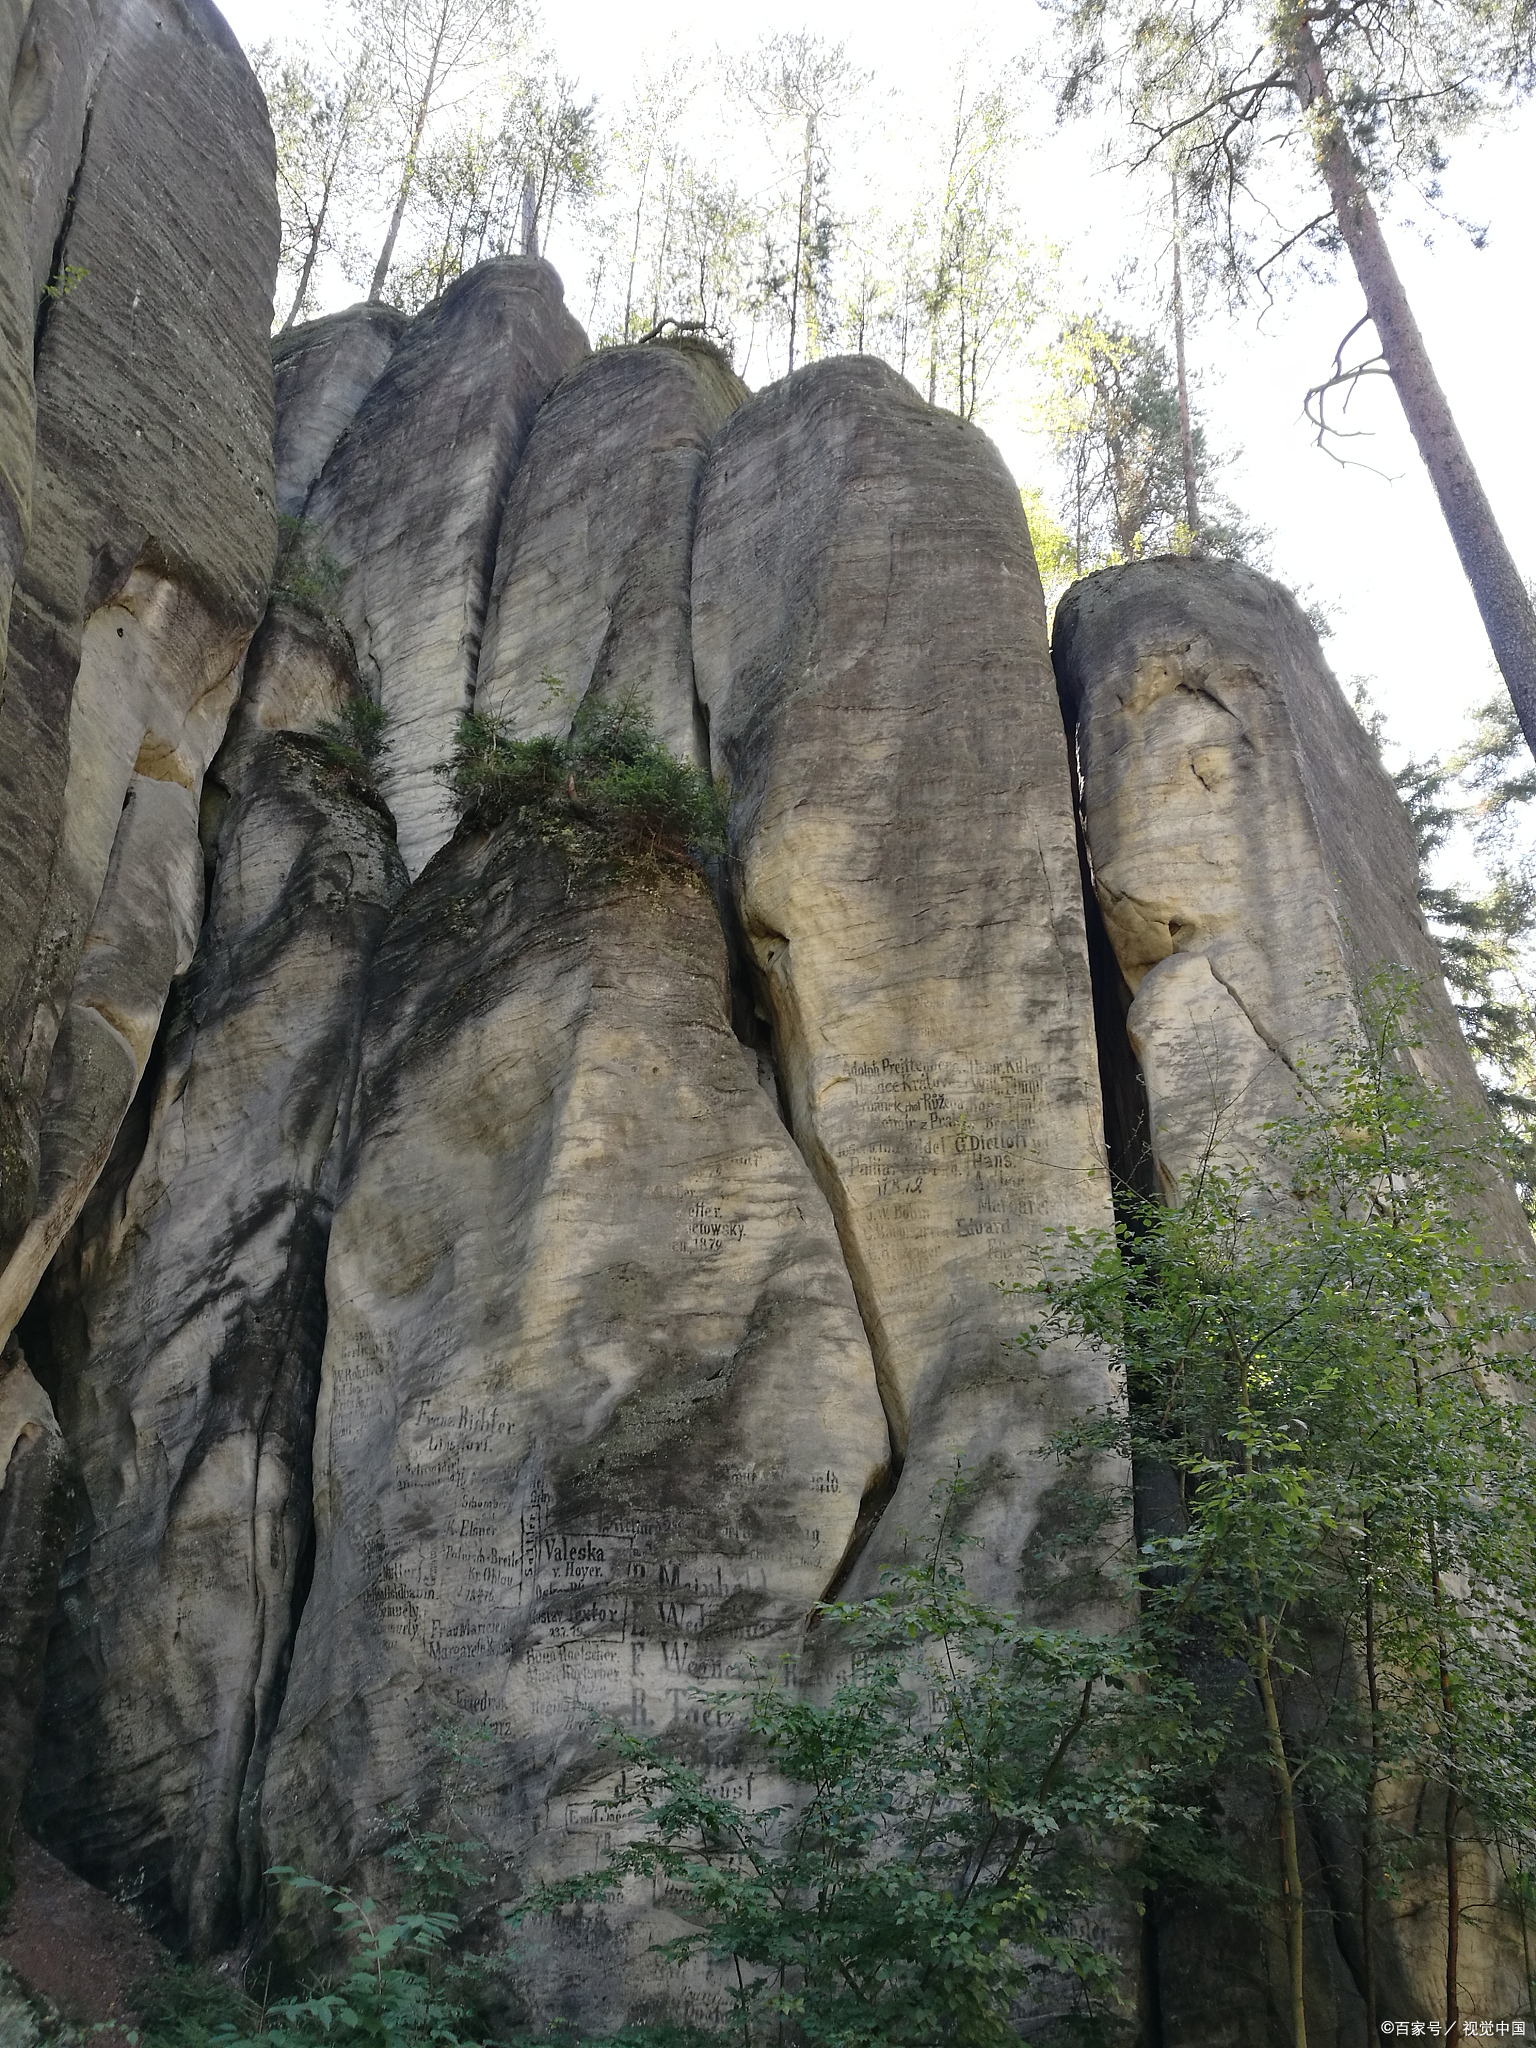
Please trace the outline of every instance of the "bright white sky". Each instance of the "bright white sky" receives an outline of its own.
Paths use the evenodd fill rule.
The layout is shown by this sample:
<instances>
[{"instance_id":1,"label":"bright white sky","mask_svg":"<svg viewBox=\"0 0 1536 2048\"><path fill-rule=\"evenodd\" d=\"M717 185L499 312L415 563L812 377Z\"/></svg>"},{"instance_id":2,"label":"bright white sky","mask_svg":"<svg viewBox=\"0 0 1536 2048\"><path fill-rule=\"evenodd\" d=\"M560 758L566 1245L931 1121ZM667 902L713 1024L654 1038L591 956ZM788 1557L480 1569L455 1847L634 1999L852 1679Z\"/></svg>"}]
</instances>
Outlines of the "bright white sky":
<instances>
[{"instance_id":1,"label":"bright white sky","mask_svg":"<svg viewBox=\"0 0 1536 2048\"><path fill-rule=\"evenodd\" d=\"M1417 753L1450 750L1462 738L1467 712L1496 682L1477 612L1389 384L1371 381L1352 405L1353 424L1376 430L1359 453L1384 475L1342 468L1312 446L1301 399L1362 309L1357 285L1347 273L1330 285L1303 284L1264 319L1208 309L1191 338L1214 440L1244 449L1228 480L1231 495L1274 533L1274 570L1334 612L1329 655L1342 681L1366 677L1396 742ZM1514 554L1526 574L1536 573L1536 405L1529 366L1536 323L1536 210L1531 204L1536 108L1510 129L1458 147L1445 182L1445 213L1432 246L1396 222L1388 230L1434 361ZM884 135L866 144L863 170L874 189L899 178L904 113L970 42L985 42L996 56L1038 44L1045 18L1034 6L990 0L943 9L890 0L819 0L810 20L803 0L760 0L727 23L718 7L689 0L583 0L580 6L550 10L542 39L613 117L638 71L672 45L707 57L725 35L736 49L767 32L812 27L900 92ZM1111 304L1115 274L1141 238L1140 199L1121 173L1097 169L1088 135L1045 131L1021 161L1019 193L1030 233L1064 246L1064 275ZM303 0L225 0L224 11L246 46L313 33L317 8ZM985 421L1022 483L1041 480L1039 453L1017 406L1002 402ZM1476 251L1451 215L1488 227L1486 248ZM574 261L565 276L573 311L584 312ZM550 259L563 263L558 222ZM1145 308L1130 306L1126 318L1146 322Z\"/></svg>"}]
</instances>

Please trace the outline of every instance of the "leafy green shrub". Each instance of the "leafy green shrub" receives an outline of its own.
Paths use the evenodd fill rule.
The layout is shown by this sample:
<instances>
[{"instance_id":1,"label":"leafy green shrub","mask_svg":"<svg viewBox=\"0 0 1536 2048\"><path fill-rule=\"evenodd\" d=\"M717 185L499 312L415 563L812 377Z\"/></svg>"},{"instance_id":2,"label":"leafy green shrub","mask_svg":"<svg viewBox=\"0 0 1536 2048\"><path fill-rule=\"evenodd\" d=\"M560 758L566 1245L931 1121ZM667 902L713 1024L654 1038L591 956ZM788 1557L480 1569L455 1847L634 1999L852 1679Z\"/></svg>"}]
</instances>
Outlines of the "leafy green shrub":
<instances>
[{"instance_id":1,"label":"leafy green shrub","mask_svg":"<svg viewBox=\"0 0 1536 2048\"><path fill-rule=\"evenodd\" d=\"M350 698L338 715L320 722L317 731L335 765L365 780L372 778L384 748L389 715L383 706L364 696Z\"/></svg>"},{"instance_id":2,"label":"leafy green shrub","mask_svg":"<svg viewBox=\"0 0 1536 2048\"><path fill-rule=\"evenodd\" d=\"M1174 1811L1171 1792L1190 1764L1191 1690L1142 1655L1131 1635L1098 1637L1034 1626L967 1594L958 1543L938 1542L929 1560L887 1575L887 1590L870 1600L821 1608L822 1622L844 1629L854 1668L825 1704L782 1686L711 1695L710 1704L738 1718L750 1761L789 1788L783 1805L752 1806L711 1787L706 1771L667 1753L666 1741L616 1731L624 1795L609 1804L640 1832L599 1871L532 1888L510 1915L512 1922L618 1899L627 1878L649 1882L690 1927L659 1952L678 1964L700 1952L733 1967L735 2018L717 2038L818 2048L1019 2048L1018 2003L1045 1982L1053 2008L1071 1996L1087 2029L1115 2014L1118 1961L1085 1922L1106 1901L1132 1913L1141 1881L1136 1852Z\"/></svg>"},{"instance_id":3,"label":"leafy green shrub","mask_svg":"<svg viewBox=\"0 0 1536 2048\"><path fill-rule=\"evenodd\" d=\"M208 2048L208 2043L238 2034L259 2022L259 2008L237 1987L201 1968L178 1965L139 1979L130 1989L128 2004L141 2020L137 2048Z\"/></svg>"},{"instance_id":4,"label":"leafy green shrub","mask_svg":"<svg viewBox=\"0 0 1536 2048\"><path fill-rule=\"evenodd\" d=\"M1130 1200L1116 1239L1071 1231L1033 1292L1048 1305L1036 1336L1085 1339L1121 1371L1128 1399L1065 1435L1068 1450L1112 1449L1177 1481L1176 1525L1148 1531L1141 1546L1142 1632L1173 1661L1213 1651L1245 1679L1249 1710L1231 1715L1221 1773L1267 1791L1274 1818L1273 1902L1286 1924L1293 2038L1306 2039L1306 1871L1300 1847L1309 1812L1355 1848L1337 1878L1361 1903L1362 1986L1370 2031L1378 1999L1377 1918L1406 1868L1433 1860L1445 1872L1446 2009L1455 2014L1460 1867L1468 1823L1503 1859L1510 1900L1529 1938L1536 1865L1536 1454L1531 1429L1533 1317L1519 1303L1525 1268L1489 1255L1479 1214L1478 1129L1419 1077L1407 1029L1413 985L1392 971L1361 991L1362 1030L1322 1064L1300 1063L1297 1113L1267 1129L1267 1158L1239 1171L1208 1162L1174 1209Z\"/></svg>"},{"instance_id":5,"label":"leafy green shrub","mask_svg":"<svg viewBox=\"0 0 1536 2048\"><path fill-rule=\"evenodd\" d=\"M321 544L312 525L297 515L279 515L279 544L270 595L322 617L330 614L347 572L334 556Z\"/></svg>"},{"instance_id":6,"label":"leafy green shrub","mask_svg":"<svg viewBox=\"0 0 1536 2048\"><path fill-rule=\"evenodd\" d=\"M613 700L587 698L578 709L569 737L514 738L496 713L470 712L460 719L451 759L439 767L460 818L482 830L514 820L532 835L587 860L607 856L642 865L697 862L703 855L725 849L725 821L719 795L706 775L672 755L656 737L649 707L633 693Z\"/></svg>"}]
</instances>

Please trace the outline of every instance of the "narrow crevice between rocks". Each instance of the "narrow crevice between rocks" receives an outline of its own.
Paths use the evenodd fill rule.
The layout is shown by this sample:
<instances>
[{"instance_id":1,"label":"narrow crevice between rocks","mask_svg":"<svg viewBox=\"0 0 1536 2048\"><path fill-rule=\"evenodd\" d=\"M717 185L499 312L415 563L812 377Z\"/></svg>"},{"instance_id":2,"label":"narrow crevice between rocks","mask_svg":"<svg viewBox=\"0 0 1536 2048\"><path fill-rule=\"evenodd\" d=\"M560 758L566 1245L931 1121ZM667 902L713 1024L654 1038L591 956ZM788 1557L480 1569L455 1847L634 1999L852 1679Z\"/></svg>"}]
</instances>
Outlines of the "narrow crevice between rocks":
<instances>
[{"instance_id":1,"label":"narrow crevice between rocks","mask_svg":"<svg viewBox=\"0 0 1536 2048\"><path fill-rule=\"evenodd\" d=\"M1116 1224L1134 1227L1139 1209L1157 1193L1155 1163L1150 1144L1150 1116L1144 1076L1128 1035L1127 1018L1133 996L1120 969L1097 896L1085 827L1074 720L1063 696L1088 959L1105 1143ZM1133 1463L1132 1476L1134 1538L1138 1546L1148 1534L1177 1528L1182 1515L1176 1478L1170 1468ZM1164 2008L1157 1900L1152 1899L1140 1919L1140 2001L1144 2048L1165 2048Z\"/></svg>"},{"instance_id":2,"label":"narrow crevice between rocks","mask_svg":"<svg viewBox=\"0 0 1536 2048\"><path fill-rule=\"evenodd\" d=\"M66 198L59 229L51 255L48 277L39 288L33 339L33 362L35 371L50 320L63 291L68 239L76 208L78 192L86 161L94 112L94 100L87 105L83 120L77 161Z\"/></svg>"},{"instance_id":3,"label":"narrow crevice between rocks","mask_svg":"<svg viewBox=\"0 0 1536 2048\"><path fill-rule=\"evenodd\" d=\"M705 861L705 873L714 899L726 949L729 983L730 1024L735 1037L755 1059L759 1083L771 1098L782 1124L794 1136L774 1042L773 1021L755 971L737 907L729 873L729 857L711 857Z\"/></svg>"},{"instance_id":4,"label":"narrow crevice between rocks","mask_svg":"<svg viewBox=\"0 0 1536 2048\"><path fill-rule=\"evenodd\" d=\"M853 1529L843 1553L821 1596L823 1602L831 1603L840 1596L895 1494L900 1475L900 1465L893 1453L887 1464L862 1497ZM813 1613L808 1626L814 1627L819 1617Z\"/></svg>"},{"instance_id":5,"label":"narrow crevice between rocks","mask_svg":"<svg viewBox=\"0 0 1536 2048\"><path fill-rule=\"evenodd\" d=\"M886 1422L888 1443L885 1476L865 1495L871 1509L867 1519L863 1502L849 1547L834 1574L834 1583L842 1584L852 1572L900 1478L905 1460L905 1433L889 1391L883 1361L885 1352L871 1282L850 1230L843 1190L835 1170L817 1145L796 1126L792 1104L782 1079L787 1064L780 1049L783 1020L773 1005L770 985L746 941L742 930L743 948L757 1016L767 1025L782 1118L814 1181L826 1199L872 1359L877 1392ZM779 953L789 942L779 934L771 942Z\"/></svg>"}]
</instances>

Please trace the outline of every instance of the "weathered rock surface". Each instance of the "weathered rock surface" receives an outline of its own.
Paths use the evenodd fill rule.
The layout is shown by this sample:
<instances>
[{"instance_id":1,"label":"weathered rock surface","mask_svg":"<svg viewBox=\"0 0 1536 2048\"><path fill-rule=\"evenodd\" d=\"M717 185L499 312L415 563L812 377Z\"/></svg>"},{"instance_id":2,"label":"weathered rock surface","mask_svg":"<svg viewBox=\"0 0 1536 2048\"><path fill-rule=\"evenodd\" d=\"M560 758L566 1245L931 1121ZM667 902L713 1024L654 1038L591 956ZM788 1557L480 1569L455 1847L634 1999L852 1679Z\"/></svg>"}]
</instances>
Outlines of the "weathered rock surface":
<instances>
[{"instance_id":1,"label":"weathered rock surface","mask_svg":"<svg viewBox=\"0 0 1536 2048\"><path fill-rule=\"evenodd\" d=\"M47 1396L30 1372L13 1338L0 1357L0 1638L0 1895L10 1887L15 1824L32 1758L34 1728L42 1697L42 1661L63 1559L73 1531L78 1504L73 1463Z\"/></svg>"},{"instance_id":2,"label":"weathered rock surface","mask_svg":"<svg viewBox=\"0 0 1536 2048\"><path fill-rule=\"evenodd\" d=\"M760 977L796 1135L832 1205L870 1338L903 1478L868 1563L872 1571L887 1531L924 1526L930 1490L961 1459L980 1483L971 1511L985 1546L977 1567L993 1591L1012 1595L1054 1475L1034 1453L1067 1416L1111 1398L1104 1368L1066 1345L1028 1363L1011 1346L1025 1313L996 1283L1027 1276L1031 1251L1051 1224L1107 1225L1109 1202L1067 761L1049 668L1040 587L1016 488L982 434L929 407L883 364L848 358L814 365L757 397L729 421L714 446L701 501L693 569L694 651L716 774L728 787L742 922Z\"/></svg>"},{"instance_id":3,"label":"weathered rock surface","mask_svg":"<svg viewBox=\"0 0 1536 2048\"><path fill-rule=\"evenodd\" d=\"M401 851L413 877L449 837L454 823L434 768L449 754L457 718L470 706L499 524L512 476L541 403L561 377L587 353L586 338L564 307L561 281L547 262L521 257L496 259L463 276L401 339L311 492L306 513L322 543L347 572L337 608L354 641L364 682L390 716L389 766L384 789L399 822Z\"/></svg>"},{"instance_id":4,"label":"weathered rock surface","mask_svg":"<svg viewBox=\"0 0 1536 2048\"><path fill-rule=\"evenodd\" d=\"M29 523L35 418L31 356L34 298L25 240L26 220L9 91L0 109L0 692L4 682L4 645L13 583L21 563ZM0 82L14 77L25 19L17 0L11 0L0 15Z\"/></svg>"},{"instance_id":5,"label":"weathered rock surface","mask_svg":"<svg viewBox=\"0 0 1536 2048\"><path fill-rule=\"evenodd\" d=\"M748 394L712 349L653 345L602 351L568 377L541 411L514 482L501 532L475 692L476 708L503 716L518 735L564 731L584 695L633 692L651 707L656 733L674 754L706 768L709 754L694 690L689 584L695 513L709 443Z\"/></svg>"},{"instance_id":6,"label":"weathered rock surface","mask_svg":"<svg viewBox=\"0 0 1536 2048\"><path fill-rule=\"evenodd\" d=\"M289 330L273 343L276 420L274 439L277 508L280 514L300 516L315 480L385 368L409 318L392 306L364 303Z\"/></svg>"},{"instance_id":7,"label":"weathered rock surface","mask_svg":"<svg viewBox=\"0 0 1536 2048\"><path fill-rule=\"evenodd\" d=\"M165 1933L201 1953L233 1940L258 1907L261 1877L256 1802L296 1621L295 1598L310 1525L310 1436L325 1324L324 1267L335 1183L347 1127L368 963L405 879L383 806L336 771L321 742L272 731L249 738L238 790L223 823L213 893L192 971L167 1021L152 1095L123 1129L116 1155L26 1323L30 1338L47 1331L47 1377L83 1479L89 1513L66 1569L49 1662L49 1709L28 1810L49 1843L98 1884L135 1880L143 1908Z\"/></svg>"},{"instance_id":8,"label":"weathered rock surface","mask_svg":"<svg viewBox=\"0 0 1536 2048\"><path fill-rule=\"evenodd\" d=\"M33 51L38 118L28 140L37 207L68 215L58 254L72 287L47 301L36 348L37 433L31 534L14 597L0 743L0 1248L0 1332L12 1326L100 1168L145 1062L171 976L186 968L202 907L195 825L201 776L222 734L245 644L262 607L273 546L270 379L265 351L277 233L271 137L258 87L222 18L203 0L166 14L143 0L119 0L99 33L77 8L45 7ZM79 164L66 146L85 67L93 79ZM177 233L164 232L166 192L182 195Z\"/></svg>"},{"instance_id":9,"label":"weathered rock surface","mask_svg":"<svg viewBox=\"0 0 1536 2048\"><path fill-rule=\"evenodd\" d=\"M350 639L332 620L298 605L275 598L251 642L244 665L240 695L229 719L222 746L209 769L203 791L202 836L210 859L217 856L219 823L230 798L240 792L252 761L264 738L274 731L314 734L324 724L339 718L361 689Z\"/></svg>"},{"instance_id":10,"label":"weathered rock surface","mask_svg":"<svg viewBox=\"0 0 1536 2048\"><path fill-rule=\"evenodd\" d=\"M1296 1062L1323 1059L1357 1024L1356 988L1381 966L1405 970L1417 981L1415 1057L1426 1078L1473 1106L1483 1097L1417 903L1418 868L1412 827L1371 743L1326 667L1313 629L1287 591L1238 564L1157 559L1097 574L1074 586L1056 611L1055 656L1065 710L1075 732L1092 880L1130 1001L1125 1025L1146 1082L1151 1152L1163 1194L1174 1201L1208 1153L1231 1162L1256 1154L1264 1121L1294 1109ZM1437 1870L1407 1870L1378 1930L1381 2011L1441 2011L1445 1955ZM1524 1994L1496 1865L1469 1841L1463 1851L1462 1997L1479 2011L1514 2011ZM1209 1972L1212 1908L1168 1924L1161 1932L1164 2019L1181 2041L1227 2043L1238 2020L1212 2003ZM1353 1896L1316 1929L1314 2007L1323 2039L1355 2040L1361 2009L1351 1955ZM1530 1264L1530 1234L1507 1183L1490 1171L1481 1195L1492 1250ZM1240 2024L1268 2039L1264 1984L1283 2002L1284 1961L1273 1939L1268 1957L1247 1949L1254 2007ZM1405 1833L1437 1842L1441 1822L1427 1794L1423 1811L1401 1815ZM1268 1816L1254 1816L1246 1832L1257 1868L1273 1853ZM1242 1943L1235 1921L1223 1939Z\"/></svg>"},{"instance_id":11,"label":"weathered rock surface","mask_svg":"<svg viewBox=\"0 0 1536 2048\"><path fill-rule=\"evenodd\" d=\"M1164 1188L1175 1194L1210 1142L1239 1152L1267 1117L1293 1105L1292 1073L1299 1056L1323 1057L1351 1032L1358 984L1384 965L1404 970L1417 982L1418 1061L1427 1078L1472 1105L1484 1100L1417 901L1418 871L1413 828L1371 743L1326 666L1313 629L1288 591L1239 564L1160 560L1100 573L1073 587L1057 611L1055 647L1064 705L1075 728L1092 879L1121 972L1134 995L1126 1023L1148 1085L1152 1148ZM1486 1199L1500 1247L1529 1262L1531 1237L1505 1180L1490 1176Z\"/></svg>"},{"instance_id":12,"label":"weathered rock surface","mask_svg":"<svg viewBox=\"0 0 1536 2048\"><path fill-rule=\"evenodd\" d=\"M433 1792L433 1726L478 1721L495 1731L494 1777L477 1791L477 1819L515 1866L592 1858L595 1796L606 1782L587 1711L655 1730L677 1719L718 1762L723 1739L690 1690L796 1648L806 1614L834 1577L888 1448L872 1363L828 1209L728 1024L725 952L711 898L695 878L636 883L568 873L562 856L506 836L459 838L408 894L381 949L371 994L357 1132L328 1262L329 1323L315 1441L316 1563L266 1784L268 1854L336 1870L379 1846L379 1816L390 1802ZM649 1969L614 1933L602 1969L583 1956L568 1995L588 2018L615 2020Z\"/></svg>"}]
</instances>

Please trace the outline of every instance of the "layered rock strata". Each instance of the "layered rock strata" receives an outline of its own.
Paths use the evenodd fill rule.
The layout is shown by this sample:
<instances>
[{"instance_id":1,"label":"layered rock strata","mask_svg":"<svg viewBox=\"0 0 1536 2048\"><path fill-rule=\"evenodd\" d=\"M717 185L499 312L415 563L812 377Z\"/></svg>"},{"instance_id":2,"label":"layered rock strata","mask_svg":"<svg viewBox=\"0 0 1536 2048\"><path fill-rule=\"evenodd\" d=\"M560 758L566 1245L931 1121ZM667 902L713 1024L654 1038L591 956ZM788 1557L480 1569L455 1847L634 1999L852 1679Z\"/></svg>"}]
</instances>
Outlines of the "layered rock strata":
<instances>
[{"instance_id":1,"label":"layered rock strata","mask_svg":"<svg viewBox=\"0 0 1536 2048\"><path fill-rule=\"evenodd\" d=\"M520 1871L590 1865L601 1833L601 1721L681 1730L702 1760L727 1770L730 1740L694 1692L796 1651L806 1614L835 1578L888 1447L873 1368L829 1210L729 1027L725 950L710 895L697 878L573 872L564 855L506 830L491 838L461 834L407 895L381 949L372 986L357 1129L328 1261L329 1324L315 1437L316 1564L265 1788L265 1828L272 1855L311 1868L346 1869L382 1846L381 1817L393 1802L436 1797L435 1729L480 1722L497 1738L475 1808L483 1834ZM592 1950L550 1963L549 2000L593 2023L616 2024L655 1971L643 1941L616 1923Z\"/></svg>"},{"instance_id":2,"label":"layered rock strata","mask_svg":"<svg viewBox=\"0 0 1536 2048\"><path fill-rule=\"evenodd\" d=\"M1075 737L1092 882L1130 1002L1126 1023L1148 1087L1151 1144L1163 1190L1173 1198L1208 1150L1241 1155L1267 1119L1292 1107L1297 1061L1325 1059L1357 1026L1358 991L1383 966L1407 975L1414 986L1414 1056L1425 1079L1479 1110L1483 1094L1418 903L1419 872L1413 827L1374 747L1327 668L1312 625L1284 588L1241 565L1165 559L1100 573L1073 587L1056 613L1055 657L1066 715ZM1507 1181L1490 1173L1484 1203L1495 1249L1530 1264L1530 1234Z\"/></svg>"},{"instance_id":3,"label":"layered rock strata","mask_svg":"<svg viewBox=\"0 0 1536 2048\"><path fill-rule=\"evenodd\" d=\"M725 362L709 348L652 345L603 351L568 377L541 412L512 488L501 533L476 683L475 708L501 716L518 736L564 731L587 692L609 696L631 692L649 707L657 736L679 757L706 768L708 751L695 695L689 586L695 511L709 443L747 393Z\"/></svg>"},{"instance_id":4,"label":"layered rock strata","mask_svg":"<svg viewBox=\"0 0 1536 2048\"><path fill-rule=\"evenodd\" d=\"M1038 1450L1066 1418L1113 1398L1103 1365L1065 1343L1028 1362L1012 1343L1027 1313L996 1284L1022 1276L1051 1225L1107 1226L1109 1202L1067 763L1047 653L1040 585L1016 487L981 433L930 407L882 363L846 358L810 366L752 400L720 432L704 483L693 566L694 654L716 777L728 788L739 911L769 1014L795 1134L831 1204L870 1338L902 1481L858 1583L867 1583L897 1532L927 1526L930 1492L960 1460L978 1484L971 1504L980 1584L1011 1598L1034 1534L1050 1522L1053 1470ZM1105 1611L1073 1594L1067 1604L1080 1620Z\"/></svg>"},{"instance_id":5,"label":"layered rock strata","mask_svg":"<svg viewBox=\"0 0 1536 2048\"><path fill-rule=\"evenodd\" d=\"M457 718L470 707L498 531L509 484L540 405L560 378L588 352L585 336L564 307L560 279L548 264L533 258L501 258L467 274L405 332L326 464L305 508L316 538L345 574L337 611L353 638L364 683L390 716L387 796L399 822L401 851L413 877L452 833L453 819L435 770L450 752ZM324 381L334 389L341 374L334 358Z\"/></svg>"},{"instance_id":6,"label":"layered rock strata","mask_svg":"<svg viewBox=\"0 0 1536 2048\"><path fill-rule=\"evenodd\" d=\"M388 814L308 737L269 731L250 743L239 789L224 820L210 907L194 964L164 1035L152 1098L131 1124L26 1327L48 1334L48 1378L82 1478L89 1513L66 1569L48 1669L51 1710L40 1743L30 1809L52 1845L99 1884L133 1880L157 1927L201 1953L233 1941L259 1908L262 1864L255 1800L287 1665L310 1524L310 1436L324 1325L324 1273L332 1204L350 1107L365 975L403 877Z\"/></svg>"},{"instance_id":7,"label":"layered rock strata","mask_svg":"<svg viewBox=\"0 0 1536 2048\"><path fill-rule=\"evenodd\" d=\"M89 10L49 3L30 27L14 106L28 109L29 247L58 249L35 340L36 432L30 536L13 598L6 691L0 710L0 1224L0 1331L12 1326L99 1171L146 1061L170 980L188 966L202 909L196 826L199 788L236 691L240 658L262 606L273 547L270 375L265 350L278 236L271 138L258 88L226 25L204 0L168 14L142 0L121 0L99 21ZM164 232L165 193L185 196L178 233Z\"/></svg>"}]
</instances>

